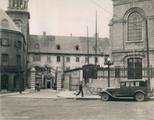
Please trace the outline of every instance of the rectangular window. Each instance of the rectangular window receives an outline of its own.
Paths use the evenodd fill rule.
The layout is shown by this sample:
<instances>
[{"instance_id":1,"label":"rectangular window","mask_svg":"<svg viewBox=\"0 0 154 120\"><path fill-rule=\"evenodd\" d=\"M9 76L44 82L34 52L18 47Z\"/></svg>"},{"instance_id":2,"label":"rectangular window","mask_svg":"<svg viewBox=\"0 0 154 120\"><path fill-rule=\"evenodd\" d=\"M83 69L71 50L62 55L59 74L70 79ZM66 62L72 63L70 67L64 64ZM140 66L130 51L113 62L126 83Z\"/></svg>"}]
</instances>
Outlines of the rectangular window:
<instances>
[{"instance_id":1,"label":"rectangular window","mask_svg":"<svg viewBox=\"0 0 154 120\"><path fill-rule=\"evenodd\" d=\"M95 58L95 62L97 63L98 62L98 58L96 56Z\"/></svg>"},{"instance_id":2,"label":"rectangular window","mask_svg":"<svg viewBox=\"0 0 154 120\"><path fill-rule=\"evenodd\" d=\"M120 68L119 67L115 67L115 78L120 78Z\"/></svg>"},{"instance_id":3,"label":"rectangular window","mask_svg":"<svg viewBox=\"0 0 154 120\"><path fill-rule=\"evenodd\" d=\"M9 46L10 44L9 43L9 39L5 38L4 38L2 39L1 40L1 45L4 46Z\"/></svg>"},{"instance_id":4,"label":"rectangular window","mask_svg":"<svg viewBox=\"0 0 154 120\"><path fill-rule=\"evenodd\" d=\"M70 57L66 57L66 62L70 62Z\"/></svg>"},{"instance_id":5,"label":"rectangular window","mask_svg":"<svg viewBox=\"0 0 154 120\"><path fill-rule=\"evenodd\" d=\"M50 63L51 63L51 57L49 56L47 56L47 62Z\"/></svg>"},{"instance_id":6,"label":"rectangular window","mask_svg":"<svg viewBox=\"0 0 154 120\"><path fill-rule=\"evenodd\" d=\"M34 56L33 54L33 61L41 61L41 56L39 54L35 54Z\"/></svg>"},{"instance_id":7,"label":"rectangular window","mask_svg":"<svg viewBox=\"0 0 154 120\"><path fill-rule=\"evenodd\" d=\"M69 68L71 67L66 67L65 69L66 71L71 69Z\"/></svg>"},{"instance_id":8,"label":"rectangular window","mask_svg":"<svg viewBox=\"0 0 154 120\"><path fill-rule=\"evenodd\" d=\"M16 60L17 64L17 65L21 65L21 56L19 55L17 55L17 62Z\"/></svg>"},{"instance_id":9,"label":"rectangular window","mask_svg":"<svg viewBox=\"0 0 154 120\"><path fill-rule=\"evenodd\" d=\"M76 57L76 62L80 62L80 58L78 57Z\"/></svg>"},{"instance_id":10,"label":"rectangular window","mask_svg":"<svg viewBox=\"0 0 154 120\"><path fill-rule=\"evenodd\" d=\"M87 64L88 61L88 57L85 57L85 61Z\"/></svg>"},{"instance_id":11,"label":"rectangular window","mask_svg":"<svg viewBox=\"0 0 154 120\"><path fill-rule=\"evenodd\" d=\"M1 59L1 64L5 66L9 64L9 55L7 54L2 54Z\"/></svg>"},{"instance_id":12,"label":"rectangular window","mask_svg":"<svg viewBox=\"0 0 154 120\"><path fill-rule=\"evenodd\" d=\"M59 56L57 56L57 62L60 62L61 61L61 57Z\"/></svg>"}]
</instances>

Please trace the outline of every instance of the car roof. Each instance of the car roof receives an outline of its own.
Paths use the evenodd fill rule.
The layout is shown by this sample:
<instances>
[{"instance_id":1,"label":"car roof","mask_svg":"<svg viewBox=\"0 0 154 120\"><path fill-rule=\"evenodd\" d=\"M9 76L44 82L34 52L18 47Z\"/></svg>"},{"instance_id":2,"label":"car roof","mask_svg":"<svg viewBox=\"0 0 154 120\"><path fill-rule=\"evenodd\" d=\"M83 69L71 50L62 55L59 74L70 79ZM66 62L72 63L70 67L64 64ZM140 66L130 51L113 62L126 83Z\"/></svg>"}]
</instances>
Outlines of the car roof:
<instances>
[{"instance_id":1,"label":"car roof","mask_svg":"<svg viewBox=\"0 0 154 120\"><path fill-rule=\"evenodd\" d=\"M138 79L131 79L129 80L122 80L119 82L139 82L143 81L144 82L148 80Z\"/></svg>"}]
</instances>

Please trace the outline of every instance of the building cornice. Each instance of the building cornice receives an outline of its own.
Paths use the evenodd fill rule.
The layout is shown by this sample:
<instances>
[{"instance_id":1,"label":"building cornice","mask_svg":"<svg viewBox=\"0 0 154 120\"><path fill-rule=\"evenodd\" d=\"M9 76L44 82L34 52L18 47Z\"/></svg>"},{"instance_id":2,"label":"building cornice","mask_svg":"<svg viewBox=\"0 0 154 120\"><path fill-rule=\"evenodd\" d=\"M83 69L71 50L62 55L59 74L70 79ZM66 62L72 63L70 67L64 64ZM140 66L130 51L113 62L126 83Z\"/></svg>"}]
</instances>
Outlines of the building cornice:
<instances>
[{"instance_id":1,"label":"building cornice","mask_svg":"<svg viewBox=\"0 0 154 120\"><path fill-rule=\"evenodd\" d=\"M6 13L8 14L12 13L16 13L26 15L28 16L28 19L30 19L30 13L27 11L15 10L7 10Z\"/></svg>"},{"instance_id":2,"label":"building cornice","mask_svg":"<svg viewBox=\"0 0 154 120\"><path fill-rule=\"evenodd\" d=\"M133 2L130 0L111 0L113 1L113 5L116 6L127 4L131 4ZM151 1L153 0L134 0L134 2L140 2Z\"/></svg>"},{"instance_id":3,"label":"building cornice","mask_svg":"<svg viewBox=\"0 0 154 120\"><path fill-rule=\"evenodd\" d=\"M135 50L112 50L112 54L127 53L134 52L134 53L137 52L146 52L146 49L142 50L144 49L141 49L137 50L133 51ZM154 52L154 49L151 49L148 51L153 52Z\"/></svg>"},{"instance_id":4,"label":"building cornice","mask_svg":"<svg viewBox=\"0 0 154 120\"><path fill-rule=\"evenodd\" d=\"M28 53L29 55L32 54L47 55L54 55L67 56L96 56L94 55L99 56L103 56L101 57L106 56L109 54L89 54L75 53L55 53L41 52L34 52L30 51L32 52L29 51Z\"/></svg>"}]
</instances>

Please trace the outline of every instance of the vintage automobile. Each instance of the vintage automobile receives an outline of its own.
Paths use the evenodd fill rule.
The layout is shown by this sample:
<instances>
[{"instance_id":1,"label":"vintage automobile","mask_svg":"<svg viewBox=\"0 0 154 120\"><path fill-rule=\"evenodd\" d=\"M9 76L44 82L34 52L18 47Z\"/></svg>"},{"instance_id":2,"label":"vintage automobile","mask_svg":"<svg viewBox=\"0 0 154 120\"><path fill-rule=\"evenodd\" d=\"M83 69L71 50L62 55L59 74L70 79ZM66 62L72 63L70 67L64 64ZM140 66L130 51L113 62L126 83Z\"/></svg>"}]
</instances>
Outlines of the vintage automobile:
<instances>
[{"instance_id":1,"label":"vintage automobile","mask_svg":"<svg viewBox=\"0 0 154 120\"><path fill-rule=\"evenodd\" d=\"M107 101L114 98L117 99L129 98L133 99L132 98L136 100L137 101L144 101L147 97L147 80L129 80L125 81L120 81L120 87L118 88L110 88L110 87L105 89L98 94L101 96L101 100L106 101Z\"/></svg>"}]
</instances>

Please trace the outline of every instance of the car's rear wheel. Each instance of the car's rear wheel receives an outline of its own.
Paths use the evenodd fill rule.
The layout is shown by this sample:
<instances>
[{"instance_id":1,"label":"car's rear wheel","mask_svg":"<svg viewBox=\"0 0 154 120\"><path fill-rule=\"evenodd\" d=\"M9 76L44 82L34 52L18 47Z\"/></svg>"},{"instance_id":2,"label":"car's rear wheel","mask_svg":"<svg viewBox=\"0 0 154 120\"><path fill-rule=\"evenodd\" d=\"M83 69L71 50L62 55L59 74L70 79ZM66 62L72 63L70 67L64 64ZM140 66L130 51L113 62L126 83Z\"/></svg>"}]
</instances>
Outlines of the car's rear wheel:
<instances>
[{"instance_id":1,"label":"car's rear wheel","mask_svg":"<svg viewBox=\"0 0 154 120\"><path fill-rule=\"evenodd\" d=\"M141 102L139 101L144 101L145 97L145 95L141 92L137 92L135 95L135 100Z\"/></svg>"},{"instance_id":2,"label":"car's rear wheel","mask_svg":"<svg viewBox=\"0 0 154 120\"><path fill-rule=\"evenodd\" d=\"M101 98L102 101L108 101L110 97L107 93L102 93Z\"/></svg>"}]
</instances>

